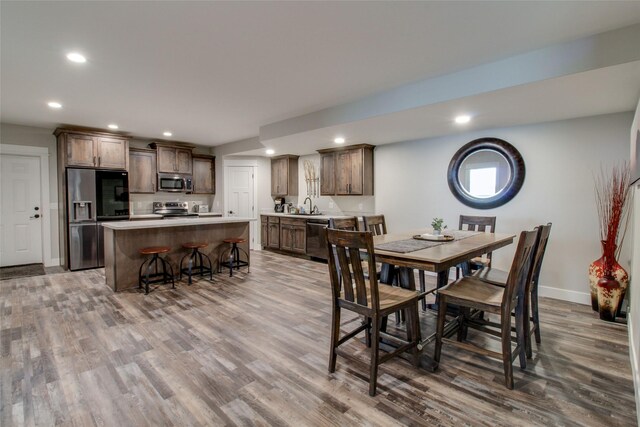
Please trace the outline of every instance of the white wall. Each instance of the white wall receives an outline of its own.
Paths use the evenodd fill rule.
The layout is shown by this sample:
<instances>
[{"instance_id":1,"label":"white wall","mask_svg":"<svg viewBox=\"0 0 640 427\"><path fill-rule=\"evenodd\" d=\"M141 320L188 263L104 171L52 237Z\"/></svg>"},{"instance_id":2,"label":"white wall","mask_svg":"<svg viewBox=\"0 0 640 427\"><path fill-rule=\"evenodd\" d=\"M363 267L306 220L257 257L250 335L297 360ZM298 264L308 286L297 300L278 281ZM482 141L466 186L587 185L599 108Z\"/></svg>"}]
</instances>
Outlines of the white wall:
<instances>
[{"instance_id":1,"label":"white wall","mask_svg":"<svg viewBox=\"0 0 640 427\"><path fill-rule=\"evenodd\" d=\"M56 138L53 134L53 129L49 129L2 123L0 125L0 143L4 144L28 146L41 147L47 147L49 155L49 196L50 206L42 208L44 212L48 212L50 216L50 227L51 257L56 263L60 256L59 246L58 225L58 216L59 210L57 188L58 183L57 156Z\"/></svg>"},{"instance_id":2,"label":"white wall","mask_svg":"<svg viewBox=\"0 0 640 427\"><path fill-rule=\"evenodd\" d=\"M598 222L594 198L593 173L599 170L601 164L609 165L628 158L629 127L632 121L632 113L617 114L452 135L444 137L379 146L375 149L375 204L377 212L385 214L390 231L427 226L434 217L443 217L450 228L457 228L459 214L497 216L497 232L514 233L551 221L553 227L541 275L541 294L587 304L590 300L587 276L588 265L600 256ZM461 204L450 192L447 182L447 168L454 153L465 143L480 137L498 137L514 145L522 154L526 167L526 177L521 191L512 201L501 207L488 210L477 210ZM499 268L509 268L516 245L511 245L494 253L494 265ZM629 256L623 252L620 262L625 268L629 268Z\"/></svg>"},{"instance_id":3,"label":"white wall","mask_svg":"<svg viewBox=\"0 0 640 427\"><path fill-rule=\"evenodd\" d=\"M629 239L633 243L630 277L630 283L628 291L630 294L630 302L628 312L628 320L630 348L630 357L635 387L636 407L638 419L638 423L640 426L640 317L640 289L634 278L640 276L640 181L634 185L634 209L632 213L632 224L633 230ZM634 164L637 157L636 149L636 140L640 127L640 101L639 102L635 114L630 134L631 146L631 154Z\"/></svg>"}]
</instances>

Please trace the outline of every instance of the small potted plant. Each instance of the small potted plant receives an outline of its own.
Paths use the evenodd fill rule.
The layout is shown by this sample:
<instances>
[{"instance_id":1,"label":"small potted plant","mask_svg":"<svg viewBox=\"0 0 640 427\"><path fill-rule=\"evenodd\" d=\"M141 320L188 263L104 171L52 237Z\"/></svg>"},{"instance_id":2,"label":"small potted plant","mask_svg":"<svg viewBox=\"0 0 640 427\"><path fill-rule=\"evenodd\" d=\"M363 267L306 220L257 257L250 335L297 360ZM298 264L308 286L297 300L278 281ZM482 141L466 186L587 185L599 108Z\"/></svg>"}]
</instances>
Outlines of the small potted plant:
<instances>
[{"instance_id":1,"label":"small potted plant","mask_svg":"<svg viewBox=\"0 0 640 427\"><path fill-rule=\"evenodd\" d=\"M440 235L442 231L448 227L445 224L443 227L444 220L441 218L434 218L431 224L431 225L433 229L433 234L436 235Z\"/></svg>"}]
</instances>

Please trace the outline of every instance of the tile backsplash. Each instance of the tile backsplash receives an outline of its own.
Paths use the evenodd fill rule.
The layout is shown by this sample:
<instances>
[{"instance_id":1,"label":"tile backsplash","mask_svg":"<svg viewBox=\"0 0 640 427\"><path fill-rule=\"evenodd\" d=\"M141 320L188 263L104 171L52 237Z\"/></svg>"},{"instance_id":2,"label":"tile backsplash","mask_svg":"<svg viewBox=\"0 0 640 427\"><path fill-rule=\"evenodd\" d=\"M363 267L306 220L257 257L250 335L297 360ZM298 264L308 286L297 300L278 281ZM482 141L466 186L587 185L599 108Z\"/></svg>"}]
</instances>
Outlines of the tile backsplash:
<instances>
[{"instance_id":1,"label":"tile backsplash","mask_svg":"<svg viewBox=\"0 0 640 427\"><path fill-rule=\"evenodd\" d=\"M321 196L317 197L312 197L313 206L317 205L320 212L324 214L345 215L352 215L359 216L376 214L375 203L374 196ZM306 195L285 197L286 203L291 203L296 207L304 206L308 210L308 204L303 204ZM274 208L270 207L261 209L262 212L272 212Z\"/></svg>"},{"instance_id":2,"label":"tile backsplash","mask_svg":"<svg viewBox=\"0 0 640 427\"><path fill-rule=\"evenodd\" d=\"M190 211L193 211L193 206L196 204L209 204L211 212L221 212L222 208L216 209L214 205L215 196L211 195L198 195L179 193L161 193L159 192L154 194L130 194L130 214L132 215L149 214L153 212L153 202L158 201L184 201L188 202Z\"/></svg>"}]
</instances>

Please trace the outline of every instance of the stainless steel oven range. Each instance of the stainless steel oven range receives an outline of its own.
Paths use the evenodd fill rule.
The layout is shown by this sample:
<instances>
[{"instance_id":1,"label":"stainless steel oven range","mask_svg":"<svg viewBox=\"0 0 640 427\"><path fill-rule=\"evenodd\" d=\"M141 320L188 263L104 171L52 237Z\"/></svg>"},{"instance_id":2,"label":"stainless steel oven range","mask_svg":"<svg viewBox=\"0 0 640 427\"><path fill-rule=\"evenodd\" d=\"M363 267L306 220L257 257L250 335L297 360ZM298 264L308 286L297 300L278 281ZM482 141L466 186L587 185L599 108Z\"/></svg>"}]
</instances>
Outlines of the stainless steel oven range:
<instances>
[{"instance_id":1,"label":"stainless steel oven range","mask_svg":"<svg viewBox=\"0 0 640 427\"><path fill-rule=\"evenodd\" d=\"M188 202L173 201L175 202L153 202L153 213L162 215L163 219L180 218L197 218L199 213L189 212Z\"/></svg>"}]
</instances>

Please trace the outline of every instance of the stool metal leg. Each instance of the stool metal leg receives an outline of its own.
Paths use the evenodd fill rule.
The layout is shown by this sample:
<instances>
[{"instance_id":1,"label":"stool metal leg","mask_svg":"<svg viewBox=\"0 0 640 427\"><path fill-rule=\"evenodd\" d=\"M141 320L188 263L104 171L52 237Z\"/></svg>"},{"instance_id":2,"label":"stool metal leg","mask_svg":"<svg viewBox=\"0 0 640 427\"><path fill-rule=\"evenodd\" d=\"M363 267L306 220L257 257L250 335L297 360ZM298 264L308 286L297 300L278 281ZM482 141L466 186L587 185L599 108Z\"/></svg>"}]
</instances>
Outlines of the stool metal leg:
<instances>
[{"instance_id":1,"label":"stool metal leg","mask_svg":"<svg viewBox=\"0 0 640 427\"><path fill-rule=\"evenodd\" d=\"M157 265L158 255L154 254L146 270L145 279L145 294L148 295L149 293L150 273L152 266L155 266L155 269L156 275L158 270Z\"/></svg>"},{"instance_id":2,"label":"stool metal leg","mask_svg":"<svg viewBox=\"0 0 640 427\"><path fill-rule=\"evenodd\" d=\"M188 283L189 287L192 283L192 276L193 270L192 272L194 261L195 256L198 249L194 249L189 257L188 266L188 278L189 276Z\"/></svg>"},{"instance_id":3,"label":"stool metal leg","mask_svg":"<svg viewBox=\"0 0 640 427\"><path fill-rule=\"evenodd\" d=\"M228 262L230 270L230 277L232 277L233 271L234 253L233 246L235 246L235 244L234 243L229 253L229 260Z\"/></svg>"},{"instance_id":4,"label":"stool metal leg","mask_svg":"<svg viewBox=\"0 0 640 427\"><path fill-rule=\"evenodd\" d=\"M188 283L190 286L192 283L192 275L199 274L201 278L207 272L209 272L210 280L213 280L212 262L208 256L200 251L199 248L193 248L193 251L183 256L179 265L180 271L180 281L183 273L187 274L189 278ZM188 257L187 268L183 267L184 262ZM209 264L204 263L205 258Z\"/></svg>"},{"instance_id":5,"label":"stool metal leg","mask_svg":"<svg viewBox=\"0 0 640 427\"><path fill-rule=\"evenodd\" d=\"M209 264L209 268L210 278L211 282L213 280L212 276L212 272L213 272L211 259L206 255L204 254L202 254L200 255L205 257Z\"/></svg>"},{"instance_id":6,"label":"stool metal leg","mask_svg":"<svg viewBox=\"0 0 640 427\"><path fill-rule=\"evenodd\" d=\"M240 266L240 255L239 250L237 244L234 244L234 255L236 262L236 270L238 270L239 272Z\"/></svg>"},{"instance_id":7,"label":"stool metal leg","mask_svg":"<svg viewBox=\"0 0 640 427\"><path fill-rule=\"evenodd\" d=\"M196 254L197 250L198 249L194 248L191 253L184 255L180 262L179 269L179 280L182 280L182 276L184 268L183 267L183 263L186 258L188 258L187 270L188 278L188 285L192 285L192 269L194 261L194 257Z\"/></svg>"},{"instance_id":8,"label":"stool metal leg","mask_svg":"<svg viewBox=\"0 0 640 427\"><path fill-rule=\"evenodd\" d=\"M143 288L142 287L142 272L143 268L149 259L148 258L144 260L139 269L139 289Z\"/></svg>"},{"instance_id":9,"label":"stool metal leg","mask_svg":"<svg viewBox=\"0 0 640 427\"><path fill-rule=\"evenodd\" d=\"M142 284L144 283L145 295L150 294L150 284L160 282L167 284L171 279L172 287L175 290L175 278L171 264L157 254L153 254L153 256L144 260L139 269L139 288L142 288ZM162 267L162 273L159 273L159 268L158 263L160 263ZM144 269L144 275L142 272Z\"/></svg>"},{"instance_id":10,"label":"stool metal leg","mask_svg":"<svg viewBox=\"0 0 640 427\"><path fill-rule=\"evenodd\" d=\"M250 268L249 257L248 253L241 248L239 247L237 247L238 251L238 260L240 260L239 254L240 256L240 251L245 254L245 255L247 259L246 263L247 269L247 273L251 272L250 271ZM238 268L239 270L239 267Z\"/></svg>"},{"instance_id":11,"label":"stool metal leg","mask_svg":"<svg viewBox=\"0 0 640 427\"><path fill-rule=\"evenodd\" d=\"M163 270L163 283L167 283L169 278L171 279L172 285L172 289L175 289L175 280L174 276L173 269L170 263L165 260L165 259L158 257L161 262L162 262ZM169 268L170 272L170 274L167 273L167 267Z\"/></svg>"},{"instance_id":12,"label":"stool metal leg","mask_svg":"<svg viewBox=\"0 0 640 427\"><path fill-rule=\"evenodd\" d=\"M234 268L239 271L240 267L247 266L248 268L247 272L249 272L249 257L246 251L238 246L236 243L232 243L231 246L221 252L219 259L218 268L218 273L222 272L223 267L229 268L229 276L233 278L233 272ZM240 256L240 250L247 257L247 261L243 261ZM209 258L209 264L211 261Z\"/></svg>"}]
</instances>

